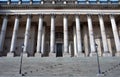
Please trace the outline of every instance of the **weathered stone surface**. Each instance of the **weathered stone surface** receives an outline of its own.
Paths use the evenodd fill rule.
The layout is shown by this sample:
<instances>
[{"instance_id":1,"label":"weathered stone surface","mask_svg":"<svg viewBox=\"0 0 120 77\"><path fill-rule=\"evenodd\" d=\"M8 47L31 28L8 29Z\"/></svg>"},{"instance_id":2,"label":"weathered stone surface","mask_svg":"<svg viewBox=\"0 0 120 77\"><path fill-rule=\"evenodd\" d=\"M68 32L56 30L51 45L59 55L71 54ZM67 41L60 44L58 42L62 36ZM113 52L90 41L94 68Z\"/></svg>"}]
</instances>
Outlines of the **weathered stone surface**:
<instances>
[{"instance_id":1,"label":"weathered stone surface","mask_svg":"<svg viewBox=\"0 0 120 77\"><path fill-rule=\"evenodd\" d=\"M25 75L27 77L38 77L36 76L45 77L97 77L98 71L96 57L76 57L78 58L60 57L55 58L53 57L24 57L23 60L22 75ZM8 77L6 76L13 77L17 77L21 76L19 74L20 58L21 57L1 57L0 60L0 77ZM120 72L120 61L119 57L101 57L100 60L101 70L104 75L107 75L104 77L119 77L120 75L119 70Z\"/></svg>"}]
</instances>

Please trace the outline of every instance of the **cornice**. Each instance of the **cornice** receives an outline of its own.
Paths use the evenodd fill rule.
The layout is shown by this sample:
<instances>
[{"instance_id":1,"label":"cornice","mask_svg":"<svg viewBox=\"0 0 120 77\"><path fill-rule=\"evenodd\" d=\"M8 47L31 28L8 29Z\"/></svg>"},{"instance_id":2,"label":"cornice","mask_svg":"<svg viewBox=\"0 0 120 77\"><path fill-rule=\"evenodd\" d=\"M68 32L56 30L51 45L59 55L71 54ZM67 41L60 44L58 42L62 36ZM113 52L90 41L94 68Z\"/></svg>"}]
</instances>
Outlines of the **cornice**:
<instances>
[{"instance_id":1,"label":"cornice","mask_svg":"<svg viewBox=\"0 0 120 77\"><path fill-rule=\"evenodd\" d=\"M3 9L120 9L120 4L35 4L29 5L31 4L26 5L22 4L23 5L15 5L9 4L11 5L0 5L0 8Z\"/></svg>"},{"instance_id":2,"label":"cornice","mask_svg":"<svg viewBox=\"0 0 120 77\"><path fill-rule=\"evenodd\" d=\"M35 9L21 10L16 9L14 10L0 10L0 14L3 15L32 15L30 14L35 15L40 15L40 14L44 15L42 14L47 15L53 14L62 15L67 14L65 15L74 14L72 15L81 14L87 14L92 15L92 14L96 15L100 14L105 15L103 14L108 15L112 14L115 15L113 14L118 15L120 14L120 10L107 10L93 9L67 9L61 10L63 9L59 10L61 9L57 10L53 9L41 9L37 10L39 9Z\"/></svg>"}]
</instances>

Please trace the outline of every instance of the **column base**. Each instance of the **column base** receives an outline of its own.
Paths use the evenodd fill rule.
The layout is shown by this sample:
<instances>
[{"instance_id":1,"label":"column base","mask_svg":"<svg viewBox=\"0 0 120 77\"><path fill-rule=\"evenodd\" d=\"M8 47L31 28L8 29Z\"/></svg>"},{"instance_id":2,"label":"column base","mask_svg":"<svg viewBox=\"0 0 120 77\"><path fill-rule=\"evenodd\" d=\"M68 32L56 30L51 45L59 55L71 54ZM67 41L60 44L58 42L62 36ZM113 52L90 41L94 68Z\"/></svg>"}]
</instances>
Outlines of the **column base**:
<instances>
[{"instance_id":1,"label":"column base","mask_svg":"<svg viewBox=\"0 0 120 77\"><path fill-rule=\"evenodd\" d=\"M23 57L28 57L27 53L23 53Z\"/></svg>"},{"instance_id":2,"label":"column base","mask_svg":"<svg viewBox=\"0 0 120 77\"><path fill-rule=\"evenodd\" d=\"M97 77L104 77L104 74L97 74Z\"/></svg>"},{"instance_id":3,"label":"column base","mask_svg":"<svg viewBox=\"0 0 120 77\"><path fill-rule=\"evenodd\" d=\"M35 57L41 57L41 53L35 53Z\"/></svg>"},{"instance_id":4,"label":"column base","mask_svg":"<svg viewBox=\"0 0 120 77\"><path fill-rule=\"evenodd\" d=\"M76 56L80 57L84 57L86 55L82 53L78 53L78 55Z\"/></svg>"},{"instance_id":5,"label":"column base","mask_svg":"<svg viewBox=\"0 0 120 77\"><path fill-rule=\"evenodd\" d=\"M115 56L119 56L120 58L120 52L118 52L115 54Z\"/></svg>"},{"instance_id":6,"label":"column base","mask_svg":"<svg viewBox=\"0 0 120 77\"><path fill-rule=\"evenodd\" d=\"M90 53L91 58L92 56L96 56L98 54L94 53Z\"/></svg>"},{"instance_id":7,"label":"column base","mask_svg":"<svg viewBox=\"0 0 120 77\"><path fill-rule=\"evenodd\" d=\"M68 53L63 53L63 57L69 57L72 56Z\"/></svg>"},{"instance_id":8,"label":"column base","mask_svg":"<svg viewBox=\"0 0 120 77\"><path fill-rule=\"evenodd\" d=\"M14 53L9 52L8 54L7 52L7 57L14 57Z\"/></svg>"},{"instance_id":9,"label":"column base","mask_svg":"<svg viewBox=\"0 0 120 77\"><path fill-rule=\"evenodd\" d=\"M2 52L0 50L0 58L2 56Z\"/></svg>"},{"instance_id":10,"label":"column base","mask_svg":"<svg viewBox=\"0 0 120 77\"><path fill-rule=\"evenodd\" d=\"M56 53L49 53L49 57L56 57Z\"/></svg>"},{"instance_id":11,"label":"column base","mask_svg":"<svg viewBox=\"0 0 120 77\"><path fill-rule=\"evenodd\" d=\"M108 53L103 53L103 56L106 57L112 56L112 54Z\"/></svg>"}]
</instances>

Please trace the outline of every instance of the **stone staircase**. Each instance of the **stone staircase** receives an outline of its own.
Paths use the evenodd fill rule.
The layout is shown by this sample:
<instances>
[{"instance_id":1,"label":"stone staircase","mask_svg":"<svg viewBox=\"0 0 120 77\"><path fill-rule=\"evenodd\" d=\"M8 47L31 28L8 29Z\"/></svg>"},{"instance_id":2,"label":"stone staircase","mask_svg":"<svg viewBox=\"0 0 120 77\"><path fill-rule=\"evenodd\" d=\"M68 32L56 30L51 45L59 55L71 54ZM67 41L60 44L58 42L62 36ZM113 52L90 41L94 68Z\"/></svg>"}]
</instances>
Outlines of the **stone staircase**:
<instances>
[{"instance_id":1,"label":"stone staircase","mask_svg":"<svg viewBox=\"0 0 120 77\"><path fill-rule=\"evenodd\" d=\"M96 57L64 57L55 58L53 57L42 57L44 58L38 57L25 57L23 58L22 75L20 75L19 74L20 61L20 57L0 57L0 77L16 77L20 76L31 77L97 77L98 70L97 65ZM120 77L120 57L100 57L100 62L101 70L104 75L104 77Z\"/></svg>"}]
</instances>

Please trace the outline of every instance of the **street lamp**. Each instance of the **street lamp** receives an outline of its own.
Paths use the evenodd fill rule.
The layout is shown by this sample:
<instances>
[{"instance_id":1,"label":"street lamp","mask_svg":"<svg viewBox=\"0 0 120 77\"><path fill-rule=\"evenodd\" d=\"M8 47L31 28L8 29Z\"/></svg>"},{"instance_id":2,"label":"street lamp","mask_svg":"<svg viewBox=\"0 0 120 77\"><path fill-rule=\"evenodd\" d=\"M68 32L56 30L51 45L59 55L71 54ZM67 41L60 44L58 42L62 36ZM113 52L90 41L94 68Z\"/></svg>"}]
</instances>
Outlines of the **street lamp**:
<instances>
[{"instance_id":1,"label":"street lamp","mask_svg":"<svg viewBox=\"0 0 120 77\"><path fill-rule=\"evenodd\" d=\"M96 51L97 55L97 59L98 69L98 74L101 74L101 70L100 67L99 58L98 51L97 50L98 46L95 42Z\"/></svg>"},{"instance_id":2,"label":"street lamp","mask_svg":"<svg viewBox=\"0 0 120 77\"><path fill-rule=\"evenodd\" d=\"M22 65L23 55L23 51L24 45L21 46L22 49L20 57L21 57L20 64L19 74L21 74L22 69Z\"/></svg>"}]
</instances>

